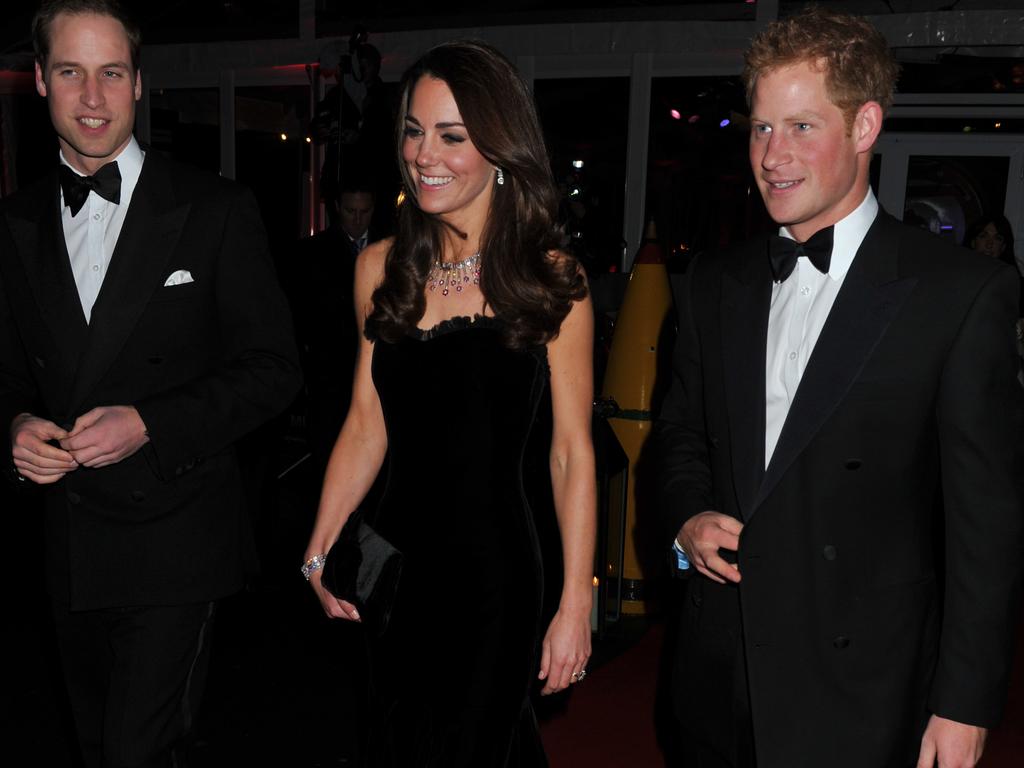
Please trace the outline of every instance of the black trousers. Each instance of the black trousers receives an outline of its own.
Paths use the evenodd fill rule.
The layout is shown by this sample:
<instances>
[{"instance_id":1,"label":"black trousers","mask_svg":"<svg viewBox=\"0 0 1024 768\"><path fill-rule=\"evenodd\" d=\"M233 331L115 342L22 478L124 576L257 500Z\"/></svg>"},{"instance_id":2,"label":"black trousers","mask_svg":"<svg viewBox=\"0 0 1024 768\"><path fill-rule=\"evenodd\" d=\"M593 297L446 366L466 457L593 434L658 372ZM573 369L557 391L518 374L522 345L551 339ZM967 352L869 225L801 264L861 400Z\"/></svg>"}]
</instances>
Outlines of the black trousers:
<instances>
[{"instance_id":1,"label":"black trousers","mask_svg":"<svg viewBox=\"0 0 1024 768\"><path fill-rule=\"evenodd\" d=\"M85 768L176 768L183 765L182 752L193 727L207 676L215 602L178 606L132 607L73 612L56 601L53 606L58 646Z\"/></svg>"}]
</instances>

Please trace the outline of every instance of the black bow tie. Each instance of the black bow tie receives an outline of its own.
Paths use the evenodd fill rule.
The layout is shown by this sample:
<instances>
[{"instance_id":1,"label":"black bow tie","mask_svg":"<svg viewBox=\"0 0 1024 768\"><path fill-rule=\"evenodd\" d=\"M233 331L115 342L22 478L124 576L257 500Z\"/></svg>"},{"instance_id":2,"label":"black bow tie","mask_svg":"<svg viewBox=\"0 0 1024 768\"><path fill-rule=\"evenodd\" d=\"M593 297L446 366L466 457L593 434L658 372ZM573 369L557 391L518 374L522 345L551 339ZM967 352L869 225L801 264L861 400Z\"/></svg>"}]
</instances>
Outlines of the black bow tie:
<instances>
[{"instance_id":1,"label":"black bow tie","mask_svg":"<svg viewBox=\"0 0 1024 768\"><path fill-rule=\"evenodd\" d=\"M90 191L94 191L103 198L116 204L120 204L121 177L117 163L112 162L102 166L93 176L82 176L73 171L69 166L61 164L59 171L60 175L60 184L63 192L64 202L71 210L72 216L76 216L84 204Z\"/></svg>"},{"instance_id":2,"label":"black bow tie","mask_svg":"<svg viewBox=\"0 0 1024 768\"><path fill-rule=\"evenodd\" d=\"M833 226L817 231L806 243L799 243L791 239L774 234L769 241L769 256L774 277L777 282L785 281L793 271L800 256L806 256L820 273L827 273L829 269L833 244Z\"/></svg>"}]
</instances>

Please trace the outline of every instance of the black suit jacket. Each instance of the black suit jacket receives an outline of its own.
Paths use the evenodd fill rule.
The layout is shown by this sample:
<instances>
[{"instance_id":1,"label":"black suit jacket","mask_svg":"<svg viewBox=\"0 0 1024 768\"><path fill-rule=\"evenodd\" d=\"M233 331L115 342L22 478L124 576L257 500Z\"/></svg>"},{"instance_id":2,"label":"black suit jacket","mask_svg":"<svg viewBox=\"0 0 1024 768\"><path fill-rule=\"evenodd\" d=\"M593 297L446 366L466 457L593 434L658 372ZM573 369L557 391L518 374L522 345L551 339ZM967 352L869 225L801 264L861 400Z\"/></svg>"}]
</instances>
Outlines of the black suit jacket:
<instances>
[{"instance_id":1,"label":"black suit jacket","mask_svg":"<svg viewBox=\"0 0 1024 768\"><path fill-rule=\"evenodd\" d=\"M720 586L701 576L691 577L682 617L676 692L684 724L725 753L736 752L734 716L748 691L758 768L912 766L929 712L972 724L991 725L998 719L1005 697L1022 550L1021 457L1021 391L1015 377L1014 334L1017 282L1012 270L898 223L881 211L859 250L814 349L768 468L764 469L766 332L772 281L763 240L694 264L687 276L672 385L653 438L667 542L687 519L704 510L718 510L745 522L738 554L740 586Z\"/></svg>"},{"instance_id":2,"label":"black suit jacket","mask_svg":"<svg viewBox=\"0 0 1024 768\"><path fill-rule=\"evenodd\" d=\"M251 555L251 537L233 442L289 405L301 382L287 308L278 288L255 200L241 186L171 162L151 150L147 156L89 324L84 319L63 237L56 172L4 202L0 214L0 422L5 425L25 411L69 427L79 415L96 406L134 404L147 427L151 442L127 459L102 469L79 468L54 485L44 487L46 576L55 598L69 600L72 609L185 603L215 599L241 587ZM177 270L188 270L194 281L166 287L166 279Z\"/></svg>"}]
</instances>

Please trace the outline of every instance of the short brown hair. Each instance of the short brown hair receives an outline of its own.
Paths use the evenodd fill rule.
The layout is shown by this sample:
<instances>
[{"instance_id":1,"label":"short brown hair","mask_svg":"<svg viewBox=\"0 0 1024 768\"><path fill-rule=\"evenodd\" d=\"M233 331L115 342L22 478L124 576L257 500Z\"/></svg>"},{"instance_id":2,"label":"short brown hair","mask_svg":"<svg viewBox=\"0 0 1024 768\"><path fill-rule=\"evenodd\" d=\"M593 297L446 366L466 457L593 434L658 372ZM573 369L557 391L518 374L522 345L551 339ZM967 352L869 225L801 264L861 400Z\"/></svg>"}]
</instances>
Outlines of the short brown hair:
<instances>
[{"instance_id":1,"label":"short brown hair","mask_svg":"<svg viewBox=\"0 0 1024 768\"><path fill-rule=\"evenodd\" d=\"M864 18L808 6L795 16L773 22L755 36L745 56L743 79L749 104L759 76L774 69L803 62L822 67L829 99L843 112L849 127L861 105L872 100L879 103L885 113L891 105L899 68L883 35Z\"/></svg>"},{"instance_id":2,"label":"short brown hair","mask_svg":"<svg viewBox=\"0 0 1024 768\"><path fill-rule=\"evenodd\" d=\"M121 23L125 30L128 39L133 72L138 72L140 68L141 50L141 29L116 0L43 0L33 19L31 28L35 57L41 69L45 72L51 46L50 33L52 23L59 14L78 15L91 14L110 17Z\"/></svg>"}]
</instances>

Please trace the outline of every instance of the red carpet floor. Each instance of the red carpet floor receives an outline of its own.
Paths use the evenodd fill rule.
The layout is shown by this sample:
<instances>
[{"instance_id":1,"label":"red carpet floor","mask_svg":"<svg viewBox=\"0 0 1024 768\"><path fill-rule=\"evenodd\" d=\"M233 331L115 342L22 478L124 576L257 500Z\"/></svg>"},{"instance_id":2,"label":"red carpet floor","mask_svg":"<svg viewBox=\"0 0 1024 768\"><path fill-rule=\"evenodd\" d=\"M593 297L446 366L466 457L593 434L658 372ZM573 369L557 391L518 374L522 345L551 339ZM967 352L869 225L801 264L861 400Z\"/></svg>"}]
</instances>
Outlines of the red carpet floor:
<instances>
[{"instance_id":1,"label":"red carpet floor","mask_svg":"<svg viewBox=\"0 0 1024 768\"><path fill-rule=\"evenodd\" d=\"M578 766L593 768L641 768L663 766L664 762L656 741L655 726L655 692L663 632L661 624L650 627L639 641L619 656L595 669L582 684L574 686L565 711L541 721L542 736L551 768L568 768Z\"/></svg>"},{"instance_id":2,"label":"red carpet floor","mask_svg":"<svg viewBox=\"0 0 1024 768\"><path fill-rule=\"evenodd\" d=\"M582 685L575 686L564 710L541 720L541 731L551 768L573 768L584 765L590 768L662 768L666 763L656 741L654 718L656 687L663 636L663 626L655 623L628 650L594 670ZM1018 633L1016 659L1007 710L1002 724L991 733L985 755L978 768L1021 768L1024 764L1024 620Z\"/></svg>"}]
</instances>

